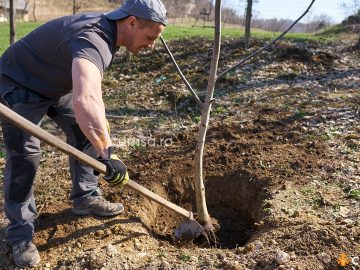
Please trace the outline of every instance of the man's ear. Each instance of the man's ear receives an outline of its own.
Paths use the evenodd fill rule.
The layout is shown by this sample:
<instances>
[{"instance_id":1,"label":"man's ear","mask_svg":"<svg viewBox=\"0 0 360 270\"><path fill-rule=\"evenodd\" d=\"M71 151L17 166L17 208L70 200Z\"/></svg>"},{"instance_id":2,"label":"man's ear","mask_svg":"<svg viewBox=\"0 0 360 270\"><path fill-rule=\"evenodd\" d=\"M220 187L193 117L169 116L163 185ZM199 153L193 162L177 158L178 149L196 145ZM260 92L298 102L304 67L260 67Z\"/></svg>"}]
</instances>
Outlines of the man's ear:
<instances>
[{"instance_id":1,"label":"man's ear","mask_svg":"<svg viewBox=\"0 0 360 270\"><path fill-rule=\"evenodd\" d=\"M127 22L127 26L128 24L129 28L133 28L135 24L137 21L136 17L134 16L129 16Z\"/></svg>"}]
</instances>

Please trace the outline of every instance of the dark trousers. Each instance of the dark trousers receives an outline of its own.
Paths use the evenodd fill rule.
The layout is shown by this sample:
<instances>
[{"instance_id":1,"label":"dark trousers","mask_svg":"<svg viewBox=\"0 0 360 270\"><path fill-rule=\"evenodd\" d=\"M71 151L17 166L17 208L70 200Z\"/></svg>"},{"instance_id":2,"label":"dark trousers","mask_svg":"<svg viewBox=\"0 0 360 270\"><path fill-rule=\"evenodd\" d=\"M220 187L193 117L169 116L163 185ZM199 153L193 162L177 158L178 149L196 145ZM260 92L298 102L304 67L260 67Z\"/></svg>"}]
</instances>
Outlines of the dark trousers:
<instances>
[{"instance_id":1,"label":"dark trousers","mask_svg":"<svg viewBox=\"0 0 360 270\"><path fill-rule=\"evenodd\" d=\"M14 126L6 120L2 120L2 129L6 152L6 159L3 188L5 213L10 221L6 231L6 239L12 244L19 241L32 239L34 231L34 220L36 216L36 209L33 192L33 184L40 161L41 157L40 141L36 138ZM1 102L23 117L35 124L40 126L43 118L46 115L53 119L61 129L65 132L68 143L85 153L95 158L97 155L95 150L87 139L83 134L76 122L73 110L72 97L71 93L59 98L47 98L39 95L13 82L0 77L0 88ZM75 206L82 203L86 197L98 189L98 179L93 173L93 169L71 158L69 160L71 177L73 186L70 196Z\"/></svg>"}]
</instances>

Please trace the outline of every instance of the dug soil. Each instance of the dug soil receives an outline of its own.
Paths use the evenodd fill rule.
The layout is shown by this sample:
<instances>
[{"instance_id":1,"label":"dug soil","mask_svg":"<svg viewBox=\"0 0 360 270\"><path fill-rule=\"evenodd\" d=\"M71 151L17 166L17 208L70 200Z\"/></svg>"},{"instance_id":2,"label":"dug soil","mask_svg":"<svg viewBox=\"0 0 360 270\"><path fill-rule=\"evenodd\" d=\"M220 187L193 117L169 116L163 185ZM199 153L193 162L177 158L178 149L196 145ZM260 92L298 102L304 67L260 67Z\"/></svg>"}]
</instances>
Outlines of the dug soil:
<instances>
[{"instance_id":1,"label":"dug soil","mask_svg":"<svg viewBox=\"0 0 360 270\"><path fill-rule=\"evenodd\" d=\"M359 269L350 259L360 255L360 153L360 93L360 68L359 53L350 42L286 42L280 43L262 54L243 68L230 73L217 84L204 155L204 176L207 202L210 214L217 224L219 241L215 247L200 247L193 243L177 243L173 236L174 229L183 221L181 217L127 188L114 188L100 180L100 186L107 200L123 202L126 212L114 218L78 217L71 212L71 203L68 198L71 187L66 155L43 144L43 157L36 181L35 193L38 209L34 239L42 259L39 269L274 269ZM140 54L127 63L124 52L119 52L104 80L104 96L113 139L118 154L127 165L133 180L176 204L196 213L194 186L194 154L200 114L196 104L172 66L164 50L159 46L155 51ZM205 93L212 43L204 39L174 41L169 44L186 76L202 100ZM224 40L219 69L224 70L246 55L242 40ZM0 269L14 269L11 250L3 239L1 245ZM51 120L45 119L43 128L55 135L65 139ZM8 222L2 209L0 214L1 240ZM252 51L264 45L266 41L254 40Z\"/></svg>"}]
</instances>

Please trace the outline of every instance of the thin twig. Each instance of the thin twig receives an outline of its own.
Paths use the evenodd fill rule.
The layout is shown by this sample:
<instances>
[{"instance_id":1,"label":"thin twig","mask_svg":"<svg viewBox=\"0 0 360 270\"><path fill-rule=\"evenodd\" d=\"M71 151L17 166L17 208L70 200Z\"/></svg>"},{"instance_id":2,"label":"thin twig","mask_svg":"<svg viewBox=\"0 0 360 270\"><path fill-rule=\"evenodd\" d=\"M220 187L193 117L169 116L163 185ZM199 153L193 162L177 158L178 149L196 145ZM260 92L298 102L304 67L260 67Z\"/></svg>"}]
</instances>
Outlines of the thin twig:
<instances>
[{"instance_id":1,"label":"thin twig","mask_svg":"<svg viewBox=\"0 0 360 270\"><path fill-rule=\"evenodd\" d=\"M171 52L162 36L160 36L160 39L163 45L171 59L176 69L183 81L186 85L196 100L201 109L203 107L203 103L193 89L190 84L185 77L179 67Z\"/></svg>"},{"instance_id":2,"label":"thin twig","mask_svg":"<svg viewBox=\"0 0 360 270\"><path fill-rule=\"evenodd\" d=\"M42 204L37 212L36 218L38 218L40 215L42 211L45 206L45 204Z\"/></svg>"},{"instance_id":3,"label":"thin twig","mask_svg":"<svg viewBox=\"0 0 360 270\"><path fill-rule=\"evenodd\" d=\"M248 56L244 59L240 61L236 64L224 71L219 75L218 75L217 79L221 78L222 77L227 73L232 70L240 66L246 62L250 59L257 55L261 52L269 47L284 36L289 31L306 15L309 11L309 10L315 1L316 0L312 0L311 4L310 4L305 12L295 21L280 35L269 43L263 47L254 52Z\"/></svg>"}]
</instances>

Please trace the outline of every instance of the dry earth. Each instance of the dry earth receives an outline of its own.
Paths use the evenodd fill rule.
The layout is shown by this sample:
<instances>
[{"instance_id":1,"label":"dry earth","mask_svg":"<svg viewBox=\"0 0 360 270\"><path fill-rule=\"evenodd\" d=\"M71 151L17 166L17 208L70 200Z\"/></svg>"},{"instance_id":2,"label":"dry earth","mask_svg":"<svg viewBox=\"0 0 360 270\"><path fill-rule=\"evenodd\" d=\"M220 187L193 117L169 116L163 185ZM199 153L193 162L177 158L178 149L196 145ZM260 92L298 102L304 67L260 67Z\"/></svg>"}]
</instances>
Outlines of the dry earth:
<instances>
[{"instance_id":1,"label":"dry earth","mask_svg":"<svg viewBox=\"0 0 360 270\"><path fill-rule=\"evenodd\" d=\"M202 248L195 245L182 246L174 242L172 231L182 221L178 216L126 188L122 190L99 183L107 199L124 202L126 212L116 218L78 217L70 213L71 204L68 199L70 183L66 156L46 145L36 183L36 196L38 215L34 240L41 254L42 262L38 269L283 269L313 270L320 269L360 269L353 265L341 268L337 262L342 252L349 257L360 256L360 223L359 219L360 181L360 116L360 72L359 51L353 50L350 43L281 42L242 69L232 73L218 83L205 152L205 173L207 197L210 214L220 223L218 247ZM132 64L127 64L121 51L115 59L114 67L105 75L104 97L109 115L118 116L109 118L118 154L127 162L132 179L173 202L196 212L192 179L195 141L200 112L159 45L153 53L148 52L134 58ZM211 41L197 39L189 41L176 41L169 43L185 74L202 96L204 92L211 53ZM244 56L242 40L226 40L223 44L220 66L222 70ZM0 269L14 269L9 248L2 239ZM64 138L50 120L46 119L43 128L56 135ZM0 212L1 236L7 221L4 212ZM257 40L253 49L263 45L263 41Z\"/></svg>"}]
</instances>

